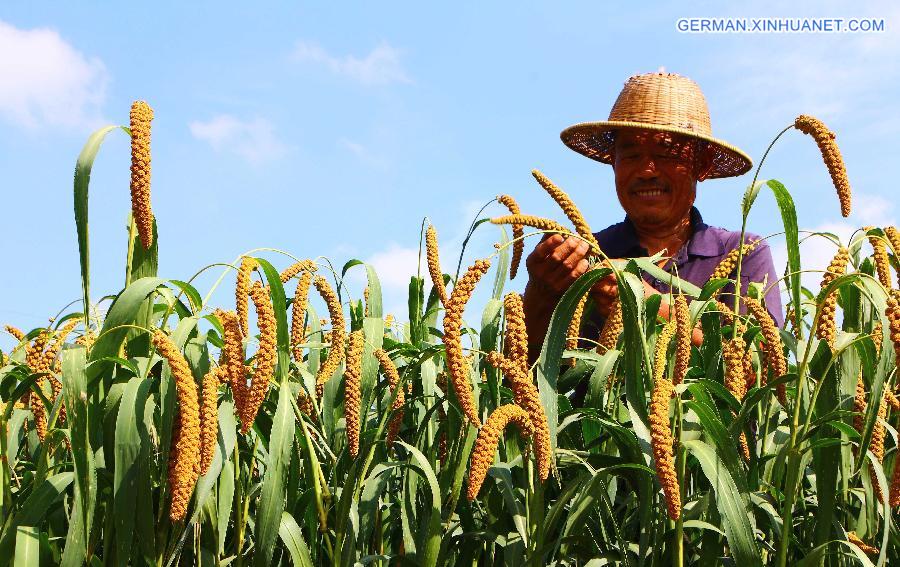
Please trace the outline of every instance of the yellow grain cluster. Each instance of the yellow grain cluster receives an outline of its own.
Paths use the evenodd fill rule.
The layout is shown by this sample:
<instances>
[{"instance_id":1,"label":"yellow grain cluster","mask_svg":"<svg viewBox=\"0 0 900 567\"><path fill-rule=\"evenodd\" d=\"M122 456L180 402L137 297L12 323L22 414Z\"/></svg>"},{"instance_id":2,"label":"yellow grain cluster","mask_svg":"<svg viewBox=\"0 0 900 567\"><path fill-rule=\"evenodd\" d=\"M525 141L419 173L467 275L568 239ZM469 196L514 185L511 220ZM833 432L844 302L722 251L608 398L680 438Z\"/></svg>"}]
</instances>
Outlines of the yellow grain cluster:
<instances>
[{"instance_id":1,"label":"yellow grain cluster","mask_svg":"<svg viewBox=\"0 0 900 567\"><path fill-rule=\"evenodd\" d=\"M872 437L870 443L870 449L880 464L883 460L885 450L884 445L886 430L884 423L887 417L887 403L883 391L877 414L877 418L872 431ZM874 466L870 461L870 475L873 481L873 489L878 501L883 502L884 498L879 485L875 479Z\"/></svg>"},{"instance_id":2,"label":"yellow grain cluster","mask_svg":"<svg viewBox=\"0 0 900 567\"><path fill-rule=\"evenodd\" d=\"M130 112L131 147L131 175L130 186L133 216L141 243L146 250L151 246L153 235L153 215L151 207L151 154L150 150L151 132L151 122L153 118L153 110L145 101L137 101L132 104Z\"/></svg>"},{"instance_id":3,"label":"yellow grain cluster","mask_svg":"<svg viewBox=\"0 0 900 567\"><path fill-rule=\"evenodd\" d=\"M507 224L523 226L529 226L536 229L541 230L560 233L567 233L568 231L560 224L553 220L532 215L516 214L492 218L490 223L497 224Z\"/></svg>"},{"instance_id":4,"label":"yellow grain cluster","mask_svg":"<svg viewBox=\"0 0 900 567\"><path fill-rule=\"evenodd\" d=\"M224 366L218 366L207 373L203 378L201 392L200 423L200 474L203 475L207 473L211 465L217 444L218 428L218 388L226 373Z\"/></svg>"},{"instance_id":5,"label":"yellow grain cluster","mask_svg":"<svg viewBox=\"0 0 900 567\"><path fill-rule=\"evenodd\" d=\"M306 273L311 272L316 272L317 268L316 263L309 259L304 259L294 263L280 273L280 282L285 283L298 274L302 272Z\"/></svg>"},{"instance_id":6,"label":"yellow grain cluster","mask_svg":"<svg viewBox=\"0 0 900 567\"><path fill-rule=\"evenodd\" d=\"M686 375L689 366L691 350L691 338L693 329L691 325L691 318L686 298L682 293L675 296L674 305L674 316L676 320L676 332L675 336L676 344L676 355L673 376L673 385L677 385L681 383Z\"/></svg>"},{"instance_id":7,"label":"yellow grain cluster","mask_svg":"<svg viewBox=\"0 0 900 567\"><path fill-rule=\"evenodd\" d=\"M846 217L850 214L851 206L851 189L840 150L835 140L835 134L827 128L825 124L817 118L806 115L800 115L795 119L794 126L802 132L813 137L819 149L835 188L839 199L842 216Z\"/></svg>"},{"instance_id":8,"label":"yellow grain cluster","mask_svg":"<svg viewBox=\"0 0 900 567\"><path fill-rule=\"evenodd\" d=\"M254 360L253 371L249 388L246 393L246 397L241 417L242 425L241 432L246 434L252 426L259 408L264 400L268 391L270 380L273 376L277 357L277 334L274 310L268 287L256 282L249 291L257 314L257 324L259 331L259 345Z\"/></svg>"},{"instance_id":9,"label":"yellow grain cluster","mask_svg":"<svg viewBox=\"0 0 900 567\"><path fill-rule=\"evenodd\" d=\"M471 382L469 377L470 369L463 354L461 335L462 316L465 306L472 294L477 283L490 267L490 262L485 259L478 259L456 283L446 306L443 322L444 335L443 340L449 372L458 401L467 419L478 428L481 424L474 401Z\"/></svg>"},{"instance_id":10,"label":"yellow grain cluster","mask_svg":"<svg viewBox=\"0 0 900 567\"><path fill-rule=\"evenodd\" d=\"M18 341L21 342L25 337L25 333L19 329L11 325L4 325L4 329Z\"/></svg>"},{"instance_id":11,"label":"yellow grain cluster","mask_svg":"<svg viewBox=\"0 0 900 567\"><path fill-rule=\"evenodd\" d=\"M475 500L479 492L490 466L493 462L500 437L508 424L513 423L518 427L520 434L523 438L532 437L533 429L530 418L526 411L517 405L513 404L508 404L499 407L491 413L484 425L479 431L472 454L468 480L467 495L469 501Z\"/></svg>"},{"instance_id":12,"label":"yellow grain cluster","mask_svg":"<svg viewBox=\"0 0 900 567\"><path fill-rule=\"evenodd\" d=\"M231 388L236 412L239 417L243 415L247 391L246 379L247 375L246 367L244 363L244 350L242 341L243 337L238 318L236 312L217 309L214 313L219 320L223 327L223 339L224 345L221 352L219 364L224 368L224 374L220 379L227 379Z\"/></svg>"},{"instance_id":13,"label":"yellow grain cluster","mask_svg":"<svg viewBox=\"0 0 900 567\"><path fill-rule=\"evenodd\" d=\"M237 275L235 292L236 302L236 310L241 329L243 336L249 335L248 311L248 295L250 287L250 279L252 271L256 270L258 266L257 262L254 258L244 256L241 260Z\"/></svg>"},{"instance_id":14,"label":"yellow grain cluster","mask_svg":"<svg viewBox=\"0 0 900 567\"><path fill-rule=\"evenodd\" d=\"M887 304L885 314L889 322L889 335L892 342L895 353L895 365L900 369L900 290L891 290L887 300Z\"/></svg>"},{"instance_id":15,"label":"yellow grain cluster","mask_svg":"<svg viewBox=\"0 0 900 567\"><path fill-rule=\"evenodd\" d=\"M442 270L440 264L436 229L430 223L426 231L426 250L427 264L432 283L437 293L442 305L446 306L448 299L444 283Z\"/></svg>"},{"instance_id":16,"label":"yellow grain cluster","mask_svg":"<svg viewBox=\"0 0 900 567\"><path fill-rule=\"evenodd\" d=\"M889 242L893 252L895 256L899 256L897 255L900 254L900 232L893 226L886 226L884 230L885 235ZM900 286L900 272L898 272L898 286Z\"/></svg>"},{"instance_id":17,"label":"yellow grain cluster","mask_svg":"<svg viewBox=\"0 0 900 567\"><path fill-rule=\"evenodd\" d=\"M681 516L681 498L673 450L674 440L669 417L669 404L674 392L674 386L671 381L664 377L655 381L651 397L649 411L649 418L651 434L651 446L658 479L663 491L666 502L669 517L675 521Z\"/></svg>"},{"instance_id":18,"label":"yellow grain cluster","mask_svg":"<svg viewBox=\"0 0 900 567\"><path fill-rule=\"evenodd\" d=\"M548 478L553 459L549 428L545 410L537 388L534 384L528 364L528 342L522 298L518 293L508 293L504 299L506 316L505 355L495 352L488 353L487 361L502 372L509 382L514 398L515 403L528 413L533 429L533 443L539 476L543 481Z\"/></svg>"},{"instance_id":19,"label":"yellow grain cluster","mask_svg":"<svg viewBox=\"0 0 900 567\"><path fill-rule=\"evenodd\" d=\"M510 266L510 280L515 278L523 255L524 247L524 226L520 224L512 224L513 250ZM512 196L506 194L497 196L497 201L506 207L512 215L517 215L521 214L521 210L518 204Z\"/></svg>"},{"instance_id":20,"label":"yellow grain cluster","mask_svg":"<svg viewBox=\"0 0 900 567\"><path fill-rule=\"evenodd\" d=\"M620 301L616 298L609 315L605 320L599 336L598 343L596 351L601 354L613 349L617 346L618 340L624 329L623 320L623 315Z\"/></svg>"},{"instance_id":21,"label":"yellow grain cluster","mask_svg":"<svg viewBox=\"0 0 900 567\"><path fill-rule=\"evenodd\" d=\"M653 373L654 383L665 378L665 373L667 365L667 361L668 347L676 332L676 328L677 324L674 318L664 324L657 338L654 351L654 362Z\"/></svg>"},{"instance_id":22,"label":"yellow grain cluster","mask_svg":"<svg viewBox=\"0 0 900 567\"><path fill-rule=\"evenodd\" d=\"M875 347L876 355L879 355L882 345L884 337L883 334L883 326L881 321L879 320L874 326L871 333L871 338Z\"/></svg>"},{"instance_id":23,"label":"yellow grain cluster","mask_svg":"<svg viewBox=\"0 0 900 567\"><path fill-rule=\"evenodd\" d=\"M584 294L579 301L574 312L566 332L566 336L567 336L565 348L571 350L578 348L578 340L580 336L581 323L588 296ZM572 358L570 361L571 365L574 366L576 359Z\"/></svg>"},{"instance_id":24,"label":"yellow grain cluster","mask_svg":"<svg viewBox=\"0 0 900 567\"><path fill-rule=\"evenodd\" d=\"M51 338L51 331L45 328L37 335L26 349L26 364L34 374L43 374L48 371L45 367L44 349ZM29 406L33 415L35 429L39 439L43 443L47 433L48 421L47 411L38 393L32 391L29 395ZM47 377L43 376L37 379L35 383L37 387L44 391Z\"/></svg>"},{"instance_id":25,"label":"yellow grain cluster","mask_svg":"<svg viewBox=\"0 0 900 567\"><path fill-rule=\"evenodd\" d=\"M721 260L712 273L709 279L722 279L727 278L736 270L739 253L745 259L759 244L762 240L758 239L746 243L739 247L734 248Z\"/></svg>"},{"instance_id":26,"label":"yellow grain cluster","mask_svg":"<svg viewBox=\"0 0 900 567\"><path fill-rule=\"evenodd\" d=\"M187 362L179 350L162 331L157 330L153 336L153 344L162 356L168 361L172 377L176 385L178 408L174 422L169 469L169 488L171 496L170 519L175 522L184 519L191 495L200 472L200 412L197 386Z\"/></svg>"},{"instance_id":27,"label":"yellow grain cluster","mask_svg":"<svg viewBox=\"0 0 900 567\"><path fill-rule=\"evenodd\" d=\"M405 395L403 389L398 387L400 383L400 375L395 365L386 351L382 349L377 349L373 354L378 360L383 373L388 379L390 390L393 396L396 391L396 396L391 407L393 414L389 423L386 442L389 447L392 445L398 434L401 426L404 414Z\"/></svg>"},{"instance_id":28,"label":"yellow grain cluster","mask_svg":"<svg viewBox=\"0 0 900 567\"><path fill-rule=\"evenodd\" d=\"M360 383L362 367L362 361L364 342L364 334L362 330L357 330L350 333L349 338L346 365L344 373L345 379L344 408L348 446L351 457L355 458L358 454L359 448L360 424Z\"/></svg>"},{"instance_id":29,"label":"yellow grain cluster","mask_svg":"<svg viewBox=\"0 0 900 567\"><path fill-rule=\"evenodd\" d=\"M771 370L775 379L780 377L787 373L787 365L779 332L768 310L756 299L749 297L744 297L745 301L749 311L759 324L764 342L764 351L767 368ZM783 407L787 407L785 385L780 383L776 388L778 398ZM767 372L762 372L762 384L766 384Z\"/></svg>"},{"instance_id":30,"label":"yellow grain cluster","mask_svg":"<svg viewBox=\"0 0 900 567\"><path fill-rule=\"evenodd\" d=\"M816 329L816 335L820 340L824 340L833 350L836 337L836 326L835 317L837 302L837 294L833 292L824 297L819 297L818 301L821 312ZM830 263L822 279L820 287L823 290L836 279L845 273L849 258L849 250L845 247L841 246Z\"/></svg>"},{"instance_id":31,"label":"yellow grain cluster","mask_svg":"<svg viewBox=\"0 0 900 567\"><path fill-rule=\"evenodd\" d=\"M736 337L723 339L723 358L725 374L724 380L726 388L740 402L746 393L747 381L745 376L746 364L745 341L742 334L744 329L740 327ZM744 458L749 460L750 456L746 435L742 432L739 438L739 442Z\"/></svg>"},{"instance_id":32,"label":"yellow grain cluster","mask_svg":"<svg viewBox=\"0 0 900 567\"><path fill-rule=\"evenodd\" d=\"M862 541L855 532L851 531L847 533L848 541L856 546L867 555L875 555L879 554L879 549L875 547L869 545Z\"/></svg>"},{"instance_id":33,"label":"yellow grain cluster","mask_svg":"<svg viewBox=\"0 0 900 567\"><path fill-rule=\"evenodd\" d=\"M885 289L891 289L890 263L886 245L884 240L880 237L876 235L868 235L869 242L873 249L873 261L879 281ZM875 228L871 226L867 226L863 228L867 233Z\"/></svg>"},{"instance_id":34,"label":"yellow grain cluster","mask_svg":"<svg viewBox=\"0 0 900 567\"><path fill-rule=\"evenodd\" d=\"M545 191L552 197L575 227L577 233L591 244L593 250L598 250L599 246L588 224L580 211L568 195L541 172L535 168L531 173Z\"/></svg>"},{"instance_id":35,"label":"yellow grain cluster","mask_svg":"<svg viewBox=\"0 0 900 567\"><path fill-rule=\"evenodd\" d=\"M295 361L300 362L303 360L302 348L299 345L305 341L305 333L304 320L308 303L309 290L312 282L312 273L308 271L304 271L299 280L297 285L292 304L291 335L291 349Z\"/></svg>"},{"instance_id":36,"label":"yellow grain cluster","mask_svg":"<svg viewBox=\"0 0 900 567\"><path fill-rule=\"evenodd\" d=\"M320 366L316 376L316 398L321 399L325 384L339 367L345 355L344 344L346 335L345 322L340 302L336 293L324 277L317 276L314 281L314 285L326 304L328 309L332 328L330 332L330 348L325 360Z\"/></svg>"}]
</instances>

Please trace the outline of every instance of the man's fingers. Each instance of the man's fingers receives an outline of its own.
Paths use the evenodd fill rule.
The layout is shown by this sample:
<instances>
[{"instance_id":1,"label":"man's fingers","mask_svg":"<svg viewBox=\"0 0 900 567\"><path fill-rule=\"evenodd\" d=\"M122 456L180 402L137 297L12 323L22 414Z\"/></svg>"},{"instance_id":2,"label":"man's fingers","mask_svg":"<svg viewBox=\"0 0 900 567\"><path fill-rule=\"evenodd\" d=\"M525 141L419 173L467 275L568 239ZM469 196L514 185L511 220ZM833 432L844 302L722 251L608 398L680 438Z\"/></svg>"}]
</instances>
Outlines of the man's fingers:
<instances>
[{"instance_id":1,"label":"man's fingers","mask_svg":"<svg viewBox=\"0 0 900 567\"><path fill-rule=\"evenodd\" d=\"M581 241L574 237L568 237L552 251L548 258L558 263L564 263L573 253L577 253ZM584 253L582 253L583 258Z\"/></svg>"}]
</instances>

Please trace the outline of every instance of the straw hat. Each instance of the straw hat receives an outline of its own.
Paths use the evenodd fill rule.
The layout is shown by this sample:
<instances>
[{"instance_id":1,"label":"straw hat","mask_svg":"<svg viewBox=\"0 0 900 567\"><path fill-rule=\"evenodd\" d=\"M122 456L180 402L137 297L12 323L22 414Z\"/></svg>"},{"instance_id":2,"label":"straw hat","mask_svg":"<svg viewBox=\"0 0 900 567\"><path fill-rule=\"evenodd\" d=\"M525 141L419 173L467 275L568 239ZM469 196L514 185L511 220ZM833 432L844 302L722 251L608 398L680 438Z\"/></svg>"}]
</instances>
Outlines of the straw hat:
<instances>
[{"instance_id":1,"label":"straw hat","mask_svg":"<svg viewBox=\"0 0 900 567\"><path fill-rule=\"evenodd\" d=\"M612 109L608 121L580 123L563 130L560 136L566 145L577 152L602 163L612 164L614 157L614 133L619 128L637 128L677 133L709 142L709 150L713 152L713 167L707 178L720 178L742 175L752 168L752 160L744 152L725 142L712 136L709 113L706 101L698 85L687 77L661 71L633 76L627 80Z\"/></svg>"}]
</instances>

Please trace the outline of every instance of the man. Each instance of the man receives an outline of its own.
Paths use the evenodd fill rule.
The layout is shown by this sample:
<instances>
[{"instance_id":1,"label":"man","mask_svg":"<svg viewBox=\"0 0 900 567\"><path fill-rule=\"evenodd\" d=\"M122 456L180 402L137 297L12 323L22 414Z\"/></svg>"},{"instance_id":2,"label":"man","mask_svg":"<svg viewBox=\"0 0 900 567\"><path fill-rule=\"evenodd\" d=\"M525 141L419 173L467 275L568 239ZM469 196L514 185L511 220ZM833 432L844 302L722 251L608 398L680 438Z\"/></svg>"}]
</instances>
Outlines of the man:
<instances>
[{"instance_id":1,"label":"man","mask_svg":"<svg viewBox=\"0 0 900 567\"><path fill-rule=\"evenodd\" d=\"M739 244L740 232L706 225L694 205L697 181L740 175L752 168L751 159L738 149L712 137L706 102L698 86L690 79L669 73L658 72L630 77L618 98L607 121L579 124L562 131L561 138L568 147L588 157L613 166L617 197L626 214L625 220L594 234L601 248L611 259L647 256L663 251L670 259L663 264L665 270L701 287L722 259ZM554 307L571 284L588 269L586 242L556 234L545 237L525 260L530 277L523 296L531 361L537 358ZM746 293L749 282L775 283L778 279L768 245L764 241L743 258L740 289ZM589 291L598 311L589 315L596 327L608 316L617 294L615 277L611 276L599 282ZM764 298L768 309L779 326L783 320L779 288L774 284ZM644 274L645 296L670 292L666 283ZM658 314L668 320L670 310L664 295ZM702 342L702 333L696 328L692 340L696 346ZM722 293L733 298L734 285L722 289ZM760 238L756 234L745 233L745 243Z\"/></svg>"}]
</instances>

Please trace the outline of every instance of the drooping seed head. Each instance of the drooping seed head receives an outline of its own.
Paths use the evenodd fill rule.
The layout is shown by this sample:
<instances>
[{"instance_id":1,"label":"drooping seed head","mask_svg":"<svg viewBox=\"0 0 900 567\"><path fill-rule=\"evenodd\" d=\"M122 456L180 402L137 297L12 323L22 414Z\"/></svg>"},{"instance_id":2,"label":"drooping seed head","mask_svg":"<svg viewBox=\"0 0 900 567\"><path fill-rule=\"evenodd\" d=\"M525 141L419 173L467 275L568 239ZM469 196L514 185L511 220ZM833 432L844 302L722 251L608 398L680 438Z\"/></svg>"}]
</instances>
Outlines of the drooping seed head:
<instances>
[{"instance_id":1,"label":"drooping seed head","mask_svg":"<svg viewBox=\"0 0 900 567\"><path fill-rule=\"evenodd\" d=\"M316 383L317 397L321 399L325 384L339 367L345 356L345 349L344 345L346 336L345 322L341 305L338 296L324 277L317 276L314 281L314 285L326 304L329 312L331 325L330 338L331 346L325 360L320 366L316 376Z\"/></svg>"},{"instance_id":2,"label":"drooping seed head","mask_svg":"<svg viewBox=\"0 0 900 567\"><path fill-rule=\"evenodd\" d=\"M596 351L601 354L613 349L617 346L618 340L624 329L622 308L619 299L615 299L610 314L605 320L599 336L598 343Z\"/></svg>"},{"instance_id":3,"label":"drooping seed head","mask_svg":"<svg viewBox=\"0 0 900 567\"><path fill-rule=\"evenodd\" d=\"M383 373L388 379L391 394L395 396L391 408L393 414L389 423L386 439L386 443L388 447L392 446L399 433L400 428L403 420L405 403L405 396L403 388L399 388L400 382L400 376L395 364L391 359L388 353L382 349L376 349L373 354L379 362Z\"/></svg>"},{"instance_id":4,"label":"drooping seed head","mask_svg":"<svg viewBox=\"0 0 900 567\"><path fill-rule=\"evenodd\" d=\"M198 388L187 361L165 333L158 330L154 333L152 342L160 354L167 360L176 388L178 407L176 416L175 433L171 450L169 472L169 486L171 498L170 511L170 519L175 522L184 519L189 501L200 472L200 410L198 400Z\"/></svg>"},{"instance_id":5,"label":"drooping seed head","mask_svg":"<svg viewBox=\"0 0 900 567\"><path fill-rule=\"evenodd\" d=\"M524 226L520 224L512 224L513 250L510 266L510 280L514 279L517 274L518 270L524 250ZM496 200L506 207L512 215L517 215L521 214L521 210L518 204L512 196L508 195L499 195Z\"/></svg>"},{"instance_id":6,"label":"drooping seed head","mask_svg":"<svg viewBox=\"0 0 900 567\"><path fill-rule=\"evenodd\" d=\"M446 306L443 322L444 333L443 340L447 362L455 393L466 418L476 426L481 424L476 408L469 376L470 368L463 354L461 336L462 316L465 306L472 294L477 283L490 267L490 261L478 259L456 283Z\"/></svg>"},{"instance_id":7,"label":"drooping seed head","mask_svg":"<svg viewBox=\"0 0 900 567\"><path fill-rule=\"evenodd\" d=\"M842 217L849 216L851 208L851 189L846 170L840 150L835 140L835 134L825 126L823 122L814 117L806 115L800 115L795 120L794 126L802 132L813 137L819 149L839 198Z\"/></svg>"},{"instance_id":8,"label":"drooping seed head","mask_svg":"<svg viewBox=\"0 0 900 567\"><path fill-rule=\"evenodd\" d=\"M499 440L503 432L510 423L514 423L518 427L521 437L526 438L531 437L533 430L530 418L524 409L513 403L499 407L491 413L484 425L479 431L472 453L468 480L467 495L469 501L475 500L479 492L490 466L493 462Z\"/></svg>"},{"instance_id":9,"label":"drooping seed head","mask_svg":"<svg viewBox=\"0 0 900 567\"><path fill-rule=\"evenodd\" d=\"M557 186L539 170L533 169L532 174L541 186L554 200L560 207L574 226L577 234L589 242L593 250L599 250L599 245L583 215L566 192L565 192Z\"/></svg>"},{"instance_id":10,"label":"drooping seed head","mask_svg":"<svg viewBox=\"0 0 900 567\"><path fill-rule=\"evenodd\" d=\"M292 304L291 335L291 347L294 360L299 363L303 360L302 348L299 345L305 341L305 333L304 320L308 304L309 292L312 281L312 274L305 270L299 279Z\"/></svg>"},{"instance_id":11,"label":"drooping seed head","mask_svg":"<svg viewBox=\"0 0 900 567\"><path fill-rule=\"evenodd\" d=\"M560 233L568 233L564 226L553 220L532 215L517 214L515 215L508 215L499 217L491 218L490 222L493 224L507 224L523 226L529 226L536 229L541 230Z\"/></svg>"},{"instance_id":12,"label":"drooping seed head","mask_svg":"<svg viewBox=\"0 0 900 567\"><path fill-rule=\"evenodd\" d=\"M816 329L816 336L827 343L833 350L836 337L836 326L835 317L837 302L837 294L833 292L818 298L819 308L821 312ZM822 279L820 287L822 291L836 279L845 273L849 258L849 250L845 247L841 246L833 258Z\"/></svg>"},{"instance_id":13,"label":"drooping seed head","mask_svg":"<svg viewBox=\"0 0 900 567\"><path fill-rule=\"evenodd\" d=\"M241 418L242 424L241 432L245 434L249 431L268 392L270 382L274 375L274 370L277 358L277 333L274 309L270 295L269 287L256 282L249 291L257 314L257 324L259 331L259 345L254 360L250 386L246 393L246 397Z\"/></svg>"},{"instance_id":14,"label":"drooping seed head","mask_svg":"<svg viewBox=\"0 0 900 567\"><path fill-rule=\"evenodd\" d=\"M200 474L204 475L208 472L214 458L218 434L218 390L219 384L226 372L224 367L218 366L207 373L203 379L201 393L202 402L200 410Z\"/></svg>"},{"instance_id":15,"label":"drooping seed head","mask_svg":"<svg viewBox=\"0 0 900 567\"><path fill-rule=\"evenodd\" d=\"M430 223L426 231L426 253L428 269L434 288L437 292L442 305L446 305L448 299L444 283L442 270L440 264L436 229Z\"/></svg>"}]
</instances>

